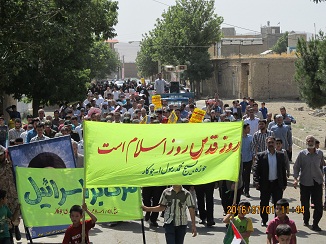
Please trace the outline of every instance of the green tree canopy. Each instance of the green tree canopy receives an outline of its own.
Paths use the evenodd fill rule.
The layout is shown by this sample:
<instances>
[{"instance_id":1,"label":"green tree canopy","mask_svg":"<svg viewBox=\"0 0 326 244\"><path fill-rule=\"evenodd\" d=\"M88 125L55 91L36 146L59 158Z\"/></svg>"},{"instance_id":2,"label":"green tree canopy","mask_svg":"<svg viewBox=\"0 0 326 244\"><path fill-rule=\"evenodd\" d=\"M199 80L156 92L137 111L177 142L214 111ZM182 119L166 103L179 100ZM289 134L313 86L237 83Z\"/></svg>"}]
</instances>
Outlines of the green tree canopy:
<instances>
[{"instance_id":1,"label":"green tree canopy","mask_svg":"<svg viewBox=\"0 0 326 244\"><path fill-rule=\"evenodd\" d=\"M326 39L323 33L320 33L316 38L308 42L303 39L298 40L297 52L296 71L295 78L299 85L300 94L302 98L310 107L314 108L318 108L326 105Z\"/></svg>"},{"instance_id":2,"label":"green tree canopy","mask_svg":"<svg viewBox=\"0 0 326 244\"><path fill-rule=\"evenodd\" d=\"M154 56L155 52L153 42L153 38L147 35L144 35L144 37L141 43L140 50L137 55L136 61L137 69L138 67L138 72L141 77L149 77L155 75L158 71L158 61L157 59L156 61Z\"/></svg>"},{"instance_id":3,"label":"green tree canopy","mask_svg":"<svg viewBox=\"0 0 326 244\"><path fill-rule=\"evenodd\" d=\"M167 11L163 13L161 18L156 21L155 28L146 35L141 44L141 47L145 46L146 48L140 50L139 56L150 56L149 60L156 61L160 60L162 64L171 65L175 65L184 64L188 65L188 69L184 74L192 82L196 82L197 87L200 82L211 77L213 69L209 58L208 49L212 44L218 42L221 36L220 26L224 18L217 16L214 12L214 0L177 0L176 5L169 7ZM150 45L146 40L151 40ZM144 61L148 58L142 58Z\"/></svg>"},{"instance_id":4,"label":"green tree canopy","mask_svg":"<svg viewBox=\"0 0 326 244\"><path fill-rule=\"evenodd\" d=\"M287 51L288 43L288 32L285 32L277 41L275 45L272 48L272 50L276 53L280 54Z\"/></svg>"},{"instance_id":5,"label":"green tree canopy","mask_svg":"<svg viewBox=\"0 0 326 244\"><path fill-rule=\"evenodd\" d=\"M74 100L84 97L87 83L98 74L95 68L102 68L92 62L92 55L97 47L96 41L107 39L115 36L113 26L117 24L117 2L102 0L85 0L81 1L67 0L35 0L31 1L17 0L6 0L0 2L0 44L0 87L6 94L12 94L18 100L24 95L33 100L34 115L40 103L55 103L59 101L67 101Z\"/></svg>"}]
</instances>

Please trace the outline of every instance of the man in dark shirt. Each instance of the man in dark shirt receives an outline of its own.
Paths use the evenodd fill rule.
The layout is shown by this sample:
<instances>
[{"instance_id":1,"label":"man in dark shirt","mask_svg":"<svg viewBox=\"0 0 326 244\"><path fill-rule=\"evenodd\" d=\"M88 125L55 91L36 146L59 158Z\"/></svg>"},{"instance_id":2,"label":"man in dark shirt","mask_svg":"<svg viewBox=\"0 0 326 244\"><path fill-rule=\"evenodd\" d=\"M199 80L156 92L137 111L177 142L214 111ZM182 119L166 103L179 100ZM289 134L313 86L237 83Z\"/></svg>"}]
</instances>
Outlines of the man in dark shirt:
<instances>
[{"instance_id":1,"label":"man in dark shirt","mask_svg":"<svg viewBox=\"0 0 326 244\"><path fill-rule=\"evenodd\" d=\"M0 145L4 147L6 147L6 142L8 134L8 127L9 126L5 125L4 121L4 117L2 116L0 116Z\"/></svg>"},{"instance_id":2,"label":"man in dark shirt","mask_svg":"<svg viewBox=\"0 0 326 244\"><path fill-rule=\"evenodd\" d=\"M310 212L310 196L314 206L313 221L312 230L317 231L321 231L321 229L318 225L321 218L323 214L322 197L323 185L323 167L325 164L323 153L321 150L315 148L315 143L316 139L310 135L306 137L307 149L301 150L297 158L293 167L293 171L294 181L293 185L295 189L298 184L298 179L300 174L300 192L301 206L304 207L304 211L303 218L305 226L309 226Z\"/></svg>"},{"instance_id":3,"label":"man in dark shirt","mask_svg":"<svg viewBox=\"0 0 326 244\"><path fill-rule=\"evenodd\" d=\"M17 118L21 119L20 111L19 113L17 110L17 109L16 105L13 105L8 107L7 106L6 111L9 115L11 120L13 120ZM11 109L13 110L10 110Z\"/></svg>"}]
</instances>

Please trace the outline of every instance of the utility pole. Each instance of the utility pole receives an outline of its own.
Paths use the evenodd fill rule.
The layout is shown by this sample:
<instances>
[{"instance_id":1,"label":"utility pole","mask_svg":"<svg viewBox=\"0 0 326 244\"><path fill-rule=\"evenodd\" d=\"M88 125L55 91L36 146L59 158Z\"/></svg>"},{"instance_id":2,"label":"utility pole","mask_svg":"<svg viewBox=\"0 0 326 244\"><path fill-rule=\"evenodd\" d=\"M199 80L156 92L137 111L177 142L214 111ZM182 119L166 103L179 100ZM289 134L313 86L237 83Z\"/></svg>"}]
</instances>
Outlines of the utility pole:
<instances>
[{"instance_id":1,"label":"utility pole","mask_svg":"<svg viewBox=\"0 0 326 244\"><path fill-rule=\"evenodd\" d=\"M122 55L122 75L121 76L123 77L121 77L123 81L125 78L125 69L124 64L125 66L124 59L124 55Z\"/></svg>"}]
</instances>

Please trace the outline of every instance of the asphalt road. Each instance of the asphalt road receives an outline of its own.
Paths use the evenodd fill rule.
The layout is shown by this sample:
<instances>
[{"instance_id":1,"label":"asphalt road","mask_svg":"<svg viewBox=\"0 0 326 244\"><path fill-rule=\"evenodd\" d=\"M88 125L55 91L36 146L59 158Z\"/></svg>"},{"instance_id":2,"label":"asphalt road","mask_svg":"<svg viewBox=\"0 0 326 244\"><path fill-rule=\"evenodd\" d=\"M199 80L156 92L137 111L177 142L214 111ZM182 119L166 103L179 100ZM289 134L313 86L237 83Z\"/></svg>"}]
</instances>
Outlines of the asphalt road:
<instances>
[{"instance_id":1,"label":"asphalt road","mask_svg":"<svg viewBox=\"0 0 326 244\"><path fill-rule=\"evenodd\" d=\"M97 244L139 244L143 243L141 225L140 221L131 221L129 222L120 222L116 227L111 227L107 224L96 224L95 228L90 231L90 241ZM215 190L214 195L215 201L214 214L216 225L210 228L198 224L200 218L196 218L198 235L197 237L192 237L189 228L185 241L186 244L200 244L223 243L223 238L225 234L226 228L222 222L223 216L223 211L218 191L219 190ZM297 242L302 243L309 242L318 244L321 243L326 243L325 239L326 233L326 213L324 210L324 216L320 222L321 232L316 232L311 230L307 227L303 226L302 214L293 213L289 213L289 218L295 221L298 230L297 237ZM145 222L145 227L146 243L155 244L161 244L165 243L163 223L163 219L159 217L159 227L154 229L149 227L149 224ZM260 226L260 214L250 214L246 215L252 219L254 227L254 231L250 239L250 244L259 244L266 243L266 236L265 232L266 228ZM299 189L294 189L292 185L293 181L293 177L291 176L288 181L288 186L284 193L284 197L290 201L290 207L295 206L300 206L299 195ZM33 243L61 243L63 238L63 234L62 234L36 239L33 240ZM259 192L253 188L250 189L251 198L248 198L252 205L259 205ZM293 159L297 159L296 158L300 149L294 146L293 155ZM27 243L27 241L24 234L21 241L14 243ZM270 214L269 219L273 219L273 214ZM21 223L20 228L23 232L23 226ZM292 172L293 163L290 167ZM311 218L310 225L312 222ZM311 212L312 217L312 209Z\"/></svg>"}]
</instances>

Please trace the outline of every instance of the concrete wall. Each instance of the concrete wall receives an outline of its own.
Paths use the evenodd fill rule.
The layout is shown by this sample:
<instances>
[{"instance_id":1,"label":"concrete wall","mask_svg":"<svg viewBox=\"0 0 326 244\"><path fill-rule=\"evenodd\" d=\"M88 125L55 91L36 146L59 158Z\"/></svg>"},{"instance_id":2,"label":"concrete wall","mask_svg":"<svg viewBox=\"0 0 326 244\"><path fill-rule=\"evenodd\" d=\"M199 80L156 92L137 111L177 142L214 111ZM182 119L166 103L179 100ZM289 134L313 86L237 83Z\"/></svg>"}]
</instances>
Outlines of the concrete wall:
<instances>
[{"instance_id":1,"label":"concrete wall","mask_svg":"<svg viewBox=\"0 0 326 244\"><path fill-rule=\"evenodd\" d=\"M299 93L298 88L294 79L295 67L295 58L284 58L258 57L260 58L220 59L212 60L214 67L214 76L206 84L210 86L203 90L203 96L211 96L214 92L218 92L221 97L230 98L241 98L244 96L249 96L260 100L280 98L291 99L299 98Z\"/></svg>"}]
</instances>

